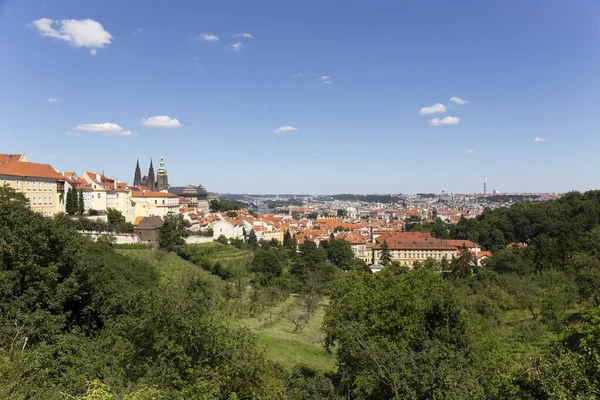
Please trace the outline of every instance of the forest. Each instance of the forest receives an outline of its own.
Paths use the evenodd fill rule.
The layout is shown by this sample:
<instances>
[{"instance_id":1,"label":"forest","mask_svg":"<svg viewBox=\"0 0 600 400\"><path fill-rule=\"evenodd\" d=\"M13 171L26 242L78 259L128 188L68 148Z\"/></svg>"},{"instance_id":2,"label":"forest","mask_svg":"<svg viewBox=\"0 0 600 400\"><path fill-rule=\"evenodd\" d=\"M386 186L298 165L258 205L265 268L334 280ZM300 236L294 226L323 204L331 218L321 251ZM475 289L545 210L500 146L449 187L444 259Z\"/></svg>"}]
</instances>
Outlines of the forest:
<instances>
[{"instance_id":1,"label":"forest","mask_svg":"<svg viewBox=\"0 0 600 400\"><path fill-rule=\"evenodd\" d=\"M476 219L463 219L454 226L438 221L413 227L440 237L473 240L494 253L482 266L475 266L466 254L449 261L450 274L435 260L429 260L409 270L393 262L374 275L343 240L297 243L288 232L282 241L259 241L251 234L246 242L220 238L218 242L186 246L180 238L181 220L173 215L160 231L161 250L136 249L89 241L80 235L67 216L44 217L31 211L24 196L0 187L0 399L549 399L600 398L600 191L567 194L553 201L522 203L486 211Z\"/></svg>"}]
</instances>

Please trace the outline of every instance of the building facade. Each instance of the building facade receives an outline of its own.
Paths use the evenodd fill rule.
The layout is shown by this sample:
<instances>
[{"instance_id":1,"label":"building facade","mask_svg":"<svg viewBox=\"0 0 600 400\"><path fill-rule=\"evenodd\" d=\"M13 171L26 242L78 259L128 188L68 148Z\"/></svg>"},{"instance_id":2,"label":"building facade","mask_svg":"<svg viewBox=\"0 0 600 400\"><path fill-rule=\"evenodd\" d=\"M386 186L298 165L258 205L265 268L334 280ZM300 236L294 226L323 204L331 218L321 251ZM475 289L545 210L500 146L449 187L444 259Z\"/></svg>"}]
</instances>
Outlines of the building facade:
<instances>
[{"instance_id":1,"label":"building facade","mask_svg":"<svg viewBox=\"0 0 600 400\"><path fill-rule=\"evenodd\" d=\"M31 209L45 216L51 216L64 211L64 185L65 179L53 167L48 164L41 164L28 162L24 155L0 154L0 185L14 189L17 193L23 193L28 198Z\"/></svg>"},{"instance_id":2,"label":"building facade","mask_svg":"<svg viewBox=\"0 0 600 400\"><path fill-rule=\"evenodd\" d=\"M445 240L433 238L429 233L411 232L394 232L380 235L375 239L375 243L371 246L372 252L372 258L368 261L372 264L381 263L382 244L386 243L389 249L392 261L398 262L403 265L412 268L415 262L422 262L428 259L433 259L439 261L445 259L449 261L457 254L457 247Z\"/></svg>"}]
</instances>

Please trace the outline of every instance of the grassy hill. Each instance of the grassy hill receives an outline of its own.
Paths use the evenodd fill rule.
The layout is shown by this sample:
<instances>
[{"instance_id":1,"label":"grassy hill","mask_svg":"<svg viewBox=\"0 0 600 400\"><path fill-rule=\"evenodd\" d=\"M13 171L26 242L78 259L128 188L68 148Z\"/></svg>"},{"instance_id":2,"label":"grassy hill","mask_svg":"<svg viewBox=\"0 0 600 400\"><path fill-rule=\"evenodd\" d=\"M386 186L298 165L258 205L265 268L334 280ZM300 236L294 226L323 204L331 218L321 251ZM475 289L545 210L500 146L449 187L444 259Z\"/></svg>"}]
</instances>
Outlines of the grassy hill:
<instances>
[{"instance_id":1,"label":"grassy hill","mask_svg":"<svg viewBox=\"0 0 600 400\"><path fill-rule=\"evenodd\" d=\"M148 262L156 267L161 275L161 279L165 282L175 282L193 279L194 278L220 285L226 284L221 279L213 275L192 263L184 260L174 253L168 253L154 250L140 249L117 249L116 252L131 258Z\"/></svg>"},{"instance_id":2,"label":"grassy hill","mask_svg":"<svg viewBox=\"0 0 600 400\"><path fill-rule=\"evenodd\" d=\"M295 324L288 319L288 315L298 310L299 306L296 301L296 297L291 296L287 301L269 309L262 314L254 318L248 318L238 321L241 325L249 328L258 334L259 340L265 347L269 358L287 368L291 368L299 364L303 364L320 371L335 371L335 355L327 353L323 346L324 334L320 331L327 301L322 302L319 307L302 330L295 332Z\"/></svg>"}]
</instances>

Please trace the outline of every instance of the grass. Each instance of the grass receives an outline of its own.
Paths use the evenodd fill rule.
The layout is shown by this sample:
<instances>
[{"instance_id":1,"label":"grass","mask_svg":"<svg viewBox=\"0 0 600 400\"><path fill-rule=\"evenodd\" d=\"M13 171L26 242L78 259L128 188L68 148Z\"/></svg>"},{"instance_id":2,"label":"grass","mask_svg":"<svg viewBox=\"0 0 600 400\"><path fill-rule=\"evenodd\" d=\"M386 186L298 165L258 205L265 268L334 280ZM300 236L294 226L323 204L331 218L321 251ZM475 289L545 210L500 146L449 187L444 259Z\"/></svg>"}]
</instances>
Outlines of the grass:
<instances>
[{"instance_id":1,"label":"grass","mask_svg":"<svg viewBox=\"0 0 600 400\"><path fill-rule=\"evenodd\" d=\"M221 279L213 275L192 263L184 260L174 253L168 253L152 250L122 249L115 249L118 253L137 260L145 261L155 266L158 270L161 276L162 282L178 282L195 279L199 279L205 281L209 281L222 286L224 283Z\"/></svg>"},{"instance_id":2,"label":"grass","mask_svg":"<svg viewBox=\"0 0 600 400\"><path fill-rule=\"evenodd\" d=\"M270 359L288 370L301 363L318 371L335 371L335 354L327 354L322 344L325 335L320 331L325 311L326 300L321 304L301 331L294 333L295 324L287 319L288 310L295 307L296 298L292 296L289 299L253 318L236 319L231 323L248 328L257 334L259 344L264 347ZM138 260L145 261L157 267L161 277L161 281L165 283L180 282L193 279L199 279L212 282L222 287L227 283L191 262L184 260L174 253L168 253L152 250L124 249L115 249L120 254ZM192 246L201 248L202 253L214 260L231 261L251 256L251 252L237 249L231 246L225 246L219 243L208 243Z\"/></svg>"},{"instance_id":3,"label":"grass","mask_svg":"<svg viewBox=\"0 0 600 400\"><path fill-rule=\"evenodd\" d=\"M240 323L257 333L259 342L264 346L270 359L280 364L286 369L290 369L299 364L303 364L316 370L330 372L335 370L335 355L326 353L323 344L324 334L320 331L323 320L326 302L322 303L318 309L311 317L307 325L299 332L294 333L295 325L286 318L285 307L290 307L290 302L296 301L292 297L285 302L268 310L256 318L241 319Z\"/></svg>"}]
</instances>

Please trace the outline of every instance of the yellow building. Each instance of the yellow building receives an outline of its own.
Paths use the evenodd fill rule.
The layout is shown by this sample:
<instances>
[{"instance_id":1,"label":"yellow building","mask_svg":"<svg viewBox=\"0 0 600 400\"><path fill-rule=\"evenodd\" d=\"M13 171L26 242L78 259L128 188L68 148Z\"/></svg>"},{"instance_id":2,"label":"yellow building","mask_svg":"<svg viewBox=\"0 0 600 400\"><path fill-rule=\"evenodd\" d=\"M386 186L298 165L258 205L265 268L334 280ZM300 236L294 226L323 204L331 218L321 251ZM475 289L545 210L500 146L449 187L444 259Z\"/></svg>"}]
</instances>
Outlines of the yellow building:
<instances>
[{"instance_id":1,"label":"yellow building","mask_svg":"<svg viewBox=\"0 0 600 400\"><path fill-rule=\"evenodd\" d=\"M46 216L51 216L64 211L64 177L58 173L48 164L41 164L28 162L24 155L0 154L0 185L14 189L17 192L25 194L29 202L31 209Z\"/></svg>"},{"instance_id":2,"label":"yellow building","mask_svg":"<svg viewBox=\"0 0 600 400\"><path fill-rule=\"evenodd\" d=\"M383 234L375 238L375 242L369 246L372 250L372 255L370 263L380 263L383 243L387 243L391 260L411 268L415 262L423 262L430 258L439 261L445 259L450 262L457 253L457 247L448 241L431 237L430 233L410 232L394 232Z\"/></svg>"}]
</instances>

